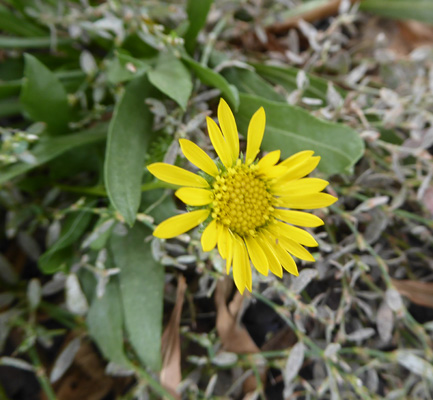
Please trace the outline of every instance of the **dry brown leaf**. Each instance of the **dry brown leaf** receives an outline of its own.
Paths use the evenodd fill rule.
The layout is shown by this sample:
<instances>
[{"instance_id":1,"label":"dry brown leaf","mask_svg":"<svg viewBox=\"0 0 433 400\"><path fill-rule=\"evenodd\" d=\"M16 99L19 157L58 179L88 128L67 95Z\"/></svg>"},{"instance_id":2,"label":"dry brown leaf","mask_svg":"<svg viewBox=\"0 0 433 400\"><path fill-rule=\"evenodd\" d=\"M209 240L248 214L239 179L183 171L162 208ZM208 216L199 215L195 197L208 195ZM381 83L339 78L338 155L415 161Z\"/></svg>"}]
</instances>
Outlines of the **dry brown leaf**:
<instances>
[{"instance_id":1,"label":"dry brown leaf","mask_svg":"<svg viewBox=\"0 0 433 400\"><path fill-rule=\"evenodd\" d=\"M424 282L409 280L392 280L393 284L399 293L407 297L411 301L416 304L427 307L433 308L433 282Z\"/></svg>"},{"instance_id":2,"label":"dry brown leaf","mask_svg":"<svg viewBox=\"0 0 433 400\"><path fill-rule=\"evenodd\" d=\"M75 357L72 365L59 381L53 386L58 400L100 400L106 397L109 392L114 388L114 379L106 375L104 365L89 342L83 341ZM43 399L47 397L41 396Z\"/></svg>"},{"instance_id":3,"label":"dry brown leaf","mask_svg":"<svg viewBox=\"0 0 433 400\"><path fill-rule=\"evenodd\" d=\"M433 216L433 187L428 187L430 188L427 188L422 199L424 204L426 207L430 212Z\"/></svg>"},{"instance_id":4,"label":"dry brown leaf","mask_svg":"<svg viewBox=\"0 0 433 400\"><path fill-rule=\"evenodd\" d=\"M215 293L215 301L217 310L216 327L222 343L224 350L235 353L259 353L260 351L244 327L240 326L238 322L237 317L242 306L243 301L243 297L237 290L231 302L228 307L226 301L227 295L230 288L230 280L226 279L218 281Z\"/></svg>"},{"instance_id":5,"label":"dry brown leaf","mask_svg":"<svg viewBox=\"0 0 433 400\"><path fill-rule=\"evenodd\" d=\"M160 375L160 379L161 385L167 389L175 398L180 399L180 395L175 391L182 379L181 372L181 355L179 330L182 308L184 300L184 295L186 288L186 282L185 277L180 275L178 279L178 284L176 298L176 303L162 337L162 351L163 363Z\"/></svg>"}]
</instances>

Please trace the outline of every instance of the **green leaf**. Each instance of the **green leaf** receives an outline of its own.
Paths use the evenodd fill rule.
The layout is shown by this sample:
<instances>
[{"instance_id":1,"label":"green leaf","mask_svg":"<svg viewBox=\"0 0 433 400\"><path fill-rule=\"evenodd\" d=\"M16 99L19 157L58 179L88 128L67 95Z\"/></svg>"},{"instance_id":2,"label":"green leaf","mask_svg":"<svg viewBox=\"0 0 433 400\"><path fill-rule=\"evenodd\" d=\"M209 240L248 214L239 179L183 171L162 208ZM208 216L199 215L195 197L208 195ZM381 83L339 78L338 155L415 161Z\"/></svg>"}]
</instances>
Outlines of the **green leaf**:
<instances>
[{"instance_id":1,"label":"green leaf","mask_svg":"<svg viewBox=\"0 0 433 400\"><path fill-rule=\"evenodd\" d=\"M0 48L16 50L17 49L43 48L50 48L53 44L53 38L49 36L45 37L31 37L25 38L0 35ZM55 43L57 46L61 45L65 45L74 43L74 40L69 38L58 38Z\"/></svg>"},{"instance_id":2,"label":"green leaf","mask_svg":"<svg viewBox=\"0 0 433 400\"><path fill-rule=\"evenodd\" d=\"M122 301L118 281L114 278L110 278L109 282L106 286L104 295L100 298L95 297L91 305L87 318L87 323L90 334L106 358L115 363L121 365L128 367L128 362L125 356L123 348L123 316Z\"/></svg>"},{"instance_id":3,"label":"green leaf","mask_svg":"<svg viewBox=\"0 0 433 400\"><path fill-rule=\"evenodd\" d=\"M160 52L155 66L148 74L149 81L158 89L169 97L177 102L184 111L187 106L188 100L191 94L193 86L190 73L183 63L170 52Z\"/></svg>"},{"instance_id":4,"label":"green leaf","mask_svg":"<svg viewBox=\"0 0 433 400\"><path fill-rule=\"evenodd\" d=\"M72 212L67 216L63 225L59 239L39 258L38 263L40 269L45 273L54 273L61 269L63 262L58 262L64 259L65 252L58 253L62 250L67 248L79 240L79 238L83 235L91 220L93 214L87 211Z\"/></svg>"},{"instance_id":5,"label":"green leaf","mask_svg":"<svg viewBox=\"0 0 433 400\"><path fill-rule=\"evenodd\" d=\"M182 59L195 73L201 82L212 87L218 88L221 92L226 101L228 101L235 110L237 110L239 103L239 96L238 91L235 86L230 85L224 77L218 73L209 68L202 65L188 56L184 55L183 54Z\"/></svg>"},{"instance_id":6,"label":"green leaf","mask_svg":"<svg viewBox=\"0 0 433 400\"><path fill-rule=\"evenodd\" d=\"M188 17L189 25L187 30L184 36L185 43L185 47L188 53L192 54L196 43L196 39L200 30L204 27L208 13L213 2L213 0L188 0L186 9Z\"/></svg>"},{"instance_id":7,"label":"green leaf","mask_svg":"<svg viewBox=\"0 0 433 400\"><path fill-rule=\"evenodd\" d=\"M224 75L228 81L237 87L239 91L245 93L255 95L259 95L269 100L275 101L286 102L283 96L275 91L273 87L256 73L252 71L244 69L236 68L231 68L224 71Z\"/></svg>"},{"instance_id":8,"label":"green leaf","mask_svg":"<svg viewBox=\"0 0 433 400\"><path fill-rule=\"evenodd\" d=\"M433 2L430 0L363 0L360 4L360 10L369 12L389 18L400 19L413 19L424 22L429 24L433 24Z\"/></svg>"},{"instance_id":9,"label":"green leaf","mask_svg":"<svg viewBox=\"0 0 433 400\"><path fill-rule=\"evenodd\" d=\"M161 341L164 279L164 267L156 262L152 258L150 242L144 240L152 231L137 223L126 235L120 236L113 234L110 243L116 267L120 269L120 287L123 303L123 313L125 317L125 325L128 336L133 347L142 363L154 371L159 371L161 362Z\"/></svg>"},{"instance_id":10,"label":"green leaf","mask_svg":"<svg viewBox=\"0 0 433 400\"><path fill-rule=\"evenodd\" d=\"M115 84L132 80L142 75L147 72L151 65L149 61L140 60L130 56L129 55L119 51L114 58L107 62L107 78L110 83Z\"/></svg>"},{"instance_id":11,"label":"green leaf","mask_svg":"<svg viewBox=\"0 0 433 400\"><path fill-rule=\"evenodd\" d=\"M141 196L141 184L145 154L149 140L152 134L152 115L145 103L145 98L150 97L151 87L145 76L133 80L127 85L123 94L116 104L113 117L110 123L106 150L105 167L105 182L110 200L113 205L125 219L129 225L133 225L140 202Z\"/></svg>"},{"instance_id":12,"label":"green leaf","mask_svg":"<svg viewBox=\"0 0 433 400\"><path fill-rule=\"evenodd\" d=\"M299 151L306 150L314 150L316 154L322 157L319 167L320 170L328 174L351 172L353 166L364 153L364 144L357 132L345 125L323 121L311 115L306 111L300 108L286 104L273 102L257 96L242 94L240 96L241 102L238 114L239 130L246 133L250 118L259 107L263 106L266 113L266 128L262 148L268 151L280 149L283 157L287 157Z\"/></svg>"},{"instance_id":13,"label":"green leaf","mask_svg":"<svg viewBox=\"0 0 433 400\"><path fill-rule=\"evenodd\" d=\"M53 134L60 134L65 133L70 116L70 111L67 99L67 93L57 77L39 61L33 56L29 54L25 54L25 68L24 72L25 80L22 87L20 99L24 109L34 121L42 121L47 123L49 132Z\"/></svg>"},{"instance_id":14,"label":"green leaf","mask_svg":"<svg viewBox=\"0 0 433 400\"><path fill-rule=\"evenodd\" d=\"M296 68L288 66L284 67L272 66L255 63L253 65L257 73L274 84L281 86L289 93L297 89L296 78L300 70ZM328 86L328 81L310 74L306 74L309 80L309 86L304 90L304 95L308 97L318 98L326 102ZM335 85L336 90L343 96L345 96L345 91ZM261 95L260 93L256 93L257 95Z\"/></svg>"},{"instance_id":15,"label":"green leaf","mask_svg":"<svg viewBox=\"0 0 433 400\"><path fill-rule=\"evenodd\" d=\"M105 139L107 130L107 124L99 124L93 128L65 136L53 138L47 138L41 139L39 143L31 150L31 154L35 157L36 162L31 164L22 162L13 165L0 171L0 185L17 176L29 171L57 157L67 151L77 147L97 142Z\"/></svg>"},{"instance_id":16,"label":"green leaf","mask_svg":"<svg viewBox=\"0 0 433 400\"><path fill-rule=\"evenodd\" d=\"M11 34L22 36L35 37L40 36L44 36L48 33L27 19L17 15L7 8L1 5L0 6L0 27L3 32L7 32Z\"/></svg>"}]
</instances>

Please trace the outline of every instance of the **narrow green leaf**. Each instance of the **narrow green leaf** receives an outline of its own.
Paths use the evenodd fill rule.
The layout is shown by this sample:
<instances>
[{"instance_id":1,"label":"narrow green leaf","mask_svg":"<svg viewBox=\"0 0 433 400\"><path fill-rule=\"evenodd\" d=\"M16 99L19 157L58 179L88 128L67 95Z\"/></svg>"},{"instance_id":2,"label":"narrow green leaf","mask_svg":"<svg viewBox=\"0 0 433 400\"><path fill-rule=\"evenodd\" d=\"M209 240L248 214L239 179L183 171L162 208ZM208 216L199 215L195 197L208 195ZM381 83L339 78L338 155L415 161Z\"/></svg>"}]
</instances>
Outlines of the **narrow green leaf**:
<instances>
[{"instance_id":1,"label":"narrow green leaf","mask_svg":"<svg viewBox=\"0 0 433 400\"><path fill-rule=\"evenodd\" d=\"M110 243L116 267L120 268L120 287L123 303L123 311L125 318L125 326L131 343L142 363L154 371L159 371L161 360L161 343L164 271L164 267L153 260L151 252L150 242L145 242L145 238L152 232L137 223L126 235L120 236L113 234Z\"/></svg>"},{"instance_id":2,"label":"narrow green leaf","mask_svg":"<svg viewBox=\"0 0 433 400\"><path fill-rule=\"evenodd\" d=\"M45 36L47 32L27 19L25 19L10 10L6 7L0 5L0 27L2 31L10 34L30 37Z\"/></svg>"},{"instance_id":3,"label":"narrow green leaf","mask_svg":"<svg viewBox=\"0 0 433 400\"><path fill-rule=\"evenodd\" d=\"M297 68L288 66L284 67L272 66L255 63L253 65L257 73L274 84L282 86L289 93L297 89L296 79L300 70ZM306 74L309 80L309 85L305 90L304 95L308 97L317 98L326 101L328 86L328 81L319 77L310 74ZM344 97L346 91L336 86L336 90Z\"/></svg>"},{"instance_id":4,"label":"narrow green leaf","mask_svg":"<svg viewBox=\"0 0 433 400\"><path fill-rule=\"evenodd\" d=\"M193 86L190 74L188 70L180 60L170 52L160 52L155 66L148 74L149 81L158 89L169 97L177 102L184 111L186 109L188 100L191 94Z\"/></svg>"},{"instance_id":5,"label":"narrow green leaf","mask_svg":"<svg viewBox=\"0 0 433 400\"><path fill-rule=\"evenodd\" d=\"M141 184L145 154L149 140L152 134L152 116L144 100L151 95L151 86L144 76L133 80L126 86L125 91L116 104L113 117L110 123L106 150L105 167L105 182L110 200L113 205L125 219L128 224L132 226L134 222L141 198Z\"/></svg>"},{"instance_id":6,"label":"narrow green leaf","mask_svg":"<svg viewBox=\"0 0 433 400\"><path fill-rule=\"evenodd\" d=\"M87 318L87 323L90 334L106 358L117 364L128 367L128 362L126 359L123 348L123 313L121 296L117 279L112 277L106 287L104 295L100 298L95 297L91 305Z\"/></svg>"},{"instance_id":7,"label":"narrow green leaf","mask_svg":"<svg viewBox=\"0 0 433 400\"><path fill-rule=\"evenodd\" d=\"M61 233L59 239L39 258L38 263L40 269L45 273L53 273L58 271L62 267L62 263L58 262L63 259L64 252L58 254L61 250L65 249L75 243L83 235L91 220L93 214L87 211L80 211L78 212L70 213L66 218L63 224Z\"/></svg>"},{"instance_id":8,"label":"narrow green leaf","mask_svg":"<svg viewBox=\"0 0 433 400\"><path fill-rule=\"evenodd\" d=\"M224 75L229 82L236 86L239 91L245 93L253 95L259 95L269 100L285 102L285 100L283 96L275 91L273 87L255 72L249 70L237 68L231 68L224 71Z\"/></svg>"},{"instance_id":9,"label":"narrow green leaf","mask_svg":"<svg viewBox=\"0 0 433 400\"><path fill-rule=\"evenodd\" d=\"M26 38L16 37L12 37L0 35L0 48L7 49L20 49L43 48L48 48L52 46L54 42L50 36L44 37L30 37ZM74 40L69 38L60 38L55 41L56 46L70 44L74 43Z\"/></svg>"},{"instance_id":10,"label":"narrow green leaf","mask_svg":"<svg viewBox=\"0 0 433 400\"><path fill-rule=\"evenodd\" d=\"M364 144L357 132L345 125L323 121L311 115L306 111L300 108L286 104L274 102L255 96L240 94L241 103L238 114L240 132L246 132L250 118L259 107L263 106L266 113L266 128L262 148L268 151L280 149L284 158L303 150L314 150L316 154L322 157L319 167L320 170L328 174L351 172L353 166L364 153Z\"/></svg>"},{"instance_id":11,"label":"narrow green leaf","mask_svg":"<svg viewBox=\"0 0 433 400\"><path fill-rule=\"evenodd\" d=\"M29 54L25 54L25 68L24 72L25 80L22 87L20 99L24 109L34 121L42 121L47 123L49 132L53 134L60 134L65 133L70 116L70 111L67 99L67 93L57 77L44 65L33 56Z\"/></svg>"},{"instance_id":12,"label":"narrow green leaf","mask_svg":"<svg viewBox=\"0 0 433 400\"><path fill-rule=\"evenodd\" d=\"M188 0L186 9L188 17L189 25L187 30L184 36L185 43L185 47L188 53L192 54L196 43L196 39L200 31L204 26L206 22L206 19L213 1L214 0Z\"/></svg>"},{"instance_id":13,"label":"narrow green leaf","mask_svg":"<svg viewBox=\"0 0 433 400\"><path fill-rule=\"evenodd\" d=\"M429 24L433 24L433 2L430 0L363 0L360 4L360 10L369 12L389 18L400 19L413 19L424 22Z\"/></svg>"},{"instance_id":14,"label":"narrow green leaf","mask_svg":"<svg viewBox=\"0 0 433 400\"><path fill-rule=\"evenodd\" d=\"M183 54L182 59L195 73L202 83L219 89L226 101L228 101L235 110L237 110L239 103L239 95L238 90L234 86L229 84L223 76L209 68L202 65L188 56L184 55Z\"/></svg>"},{"instance_id":15,"label":"narrow green leaf","mask_svg":"<svg viewBox=\"0 0 433 400\"><path fill-rule=\"evenodd\" d=\"M65 136L52 138L47 138L41 139L39 143L31 150L31 154L35 157L36 162L31 164L21 162L10 166L0 171L0 185L8 181L13 178L31 170L57 157L65 152L77 147L97 142L105 139L107 130L107 124L100 124L87 130Z\"/></svg>"}]
</instances>

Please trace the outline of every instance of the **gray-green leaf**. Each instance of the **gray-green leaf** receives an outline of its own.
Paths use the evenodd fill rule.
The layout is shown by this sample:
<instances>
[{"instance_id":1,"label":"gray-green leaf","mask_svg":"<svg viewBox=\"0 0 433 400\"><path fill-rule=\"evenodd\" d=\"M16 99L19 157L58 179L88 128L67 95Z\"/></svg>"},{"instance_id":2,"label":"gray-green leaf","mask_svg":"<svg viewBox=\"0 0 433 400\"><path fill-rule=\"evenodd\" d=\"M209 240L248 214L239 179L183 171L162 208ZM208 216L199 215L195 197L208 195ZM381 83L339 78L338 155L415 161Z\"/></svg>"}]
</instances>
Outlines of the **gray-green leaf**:
<instances>
[{"instance_id":1,"label":"gray-green leaf","mask_svg":"<svg viewBox=\"0 0 433 400\"><path fill-rule=\"evenodd\" d=\"M115 278L111 278L105 289L104 295L100 298L95 297L91 305L87 318L87 324L91 335L106 358L122 366L129 366L123 350L123 317L122 302L118 282Z\"/></svg>"},{"instance_id":2,"label":"gray-green leaf","mask_svg":"<svg viewBox=\"0 0 433 400\"><path fill-rule=\"evenodd\" d=\"M67 95L66 91L54 73L33 56L29 54L25 54L25 69L24 73L25 79L24 83L22 87L20 100L24 109L33 120L47 122L48 129L51 134L62 134L66 132L68 123L70 119L70 111L67 99Z\"/></svg>"},{"instance_id":3,"label":"gray-green leaf","mask_svg":"<svg viewBox=\"0 0 433 400\"><path fill-rule=\"evenodd\" d=\"M150 96L151 86L145 77L140 77L131 81L126 87L123 95L116 104L113 117L110 123L106 150L105 169L105 182L110 200L113 205L125 219L128 224L132 226L134 222L141 198L141 187L144 159L149 139L152 134L152 116L145 102L146 98Z\"/></svg>"},{"instance_id":4,"label":"gray-green leaf","mask_svg":"<svg viewBox=\"0 0 433 400\"><path fill-rule=\"evenodd\" d=\"M193 86L190 73L181 61L170 52L160 52L155 67L148 73L149 81L158 89L172 99L176 101L183 110L185 110L187 106L188 100L191 94Z\"/></svg>"},{"instance_id":5,"label":"gray-green leaf","mask_svg":"<svg viewBox=\"0 0 433 400\"><path fill-rule=\"evenodd\" d=\"M155 371L160 370L162 317L164 274L164 268L152 259L150 243L145 241L146 237L151 234L150 230L137 223L125 236L118 236L114 232L110 242L116 267L120 269L120 287L123 303L123 313L125 317L125 326L131 343L139 358L144 365Z\"/></svg>"}]
</instances>

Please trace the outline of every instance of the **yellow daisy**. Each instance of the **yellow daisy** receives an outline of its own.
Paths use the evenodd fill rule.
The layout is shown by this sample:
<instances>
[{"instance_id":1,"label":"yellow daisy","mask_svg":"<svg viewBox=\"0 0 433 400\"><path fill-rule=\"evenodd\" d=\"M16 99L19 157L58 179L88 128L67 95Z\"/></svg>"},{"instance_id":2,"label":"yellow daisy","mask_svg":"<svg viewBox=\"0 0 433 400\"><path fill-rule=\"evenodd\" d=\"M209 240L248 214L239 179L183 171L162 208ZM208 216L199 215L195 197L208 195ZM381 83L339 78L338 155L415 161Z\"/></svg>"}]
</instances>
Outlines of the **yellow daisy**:
<instances>
[{"instance_id":1,"label":"yellow daisy","mask_svg":"<svg viewBox=\"0 0 433 400\"><path fill-rule=\"evenodd\" d=\"M313 151L300 151L280 163L280 150L272 151L258 161L256 160L264 134L266 117L263 107L256 111L249 122L246 155L239 154L239 139L235 119L227 103L222 98L218 107L218 118L221 129L211 118L207 118L209 136L220 161L215 163L200 147L185 138L179 140L182 151L186 158L204 173L199 175L176 166L163 163L155 163L148 166L149 171L160 180L181 186L174 194L194 210L168 219L157 226L153 234L159 238L171 238L186 232L202 223L207 223L201 238L202 249L209 252L217 246L221 257L226 260L227 275L233 265L233 279L241 294L246 287L250 292L252 287L250 260L258 272L266 276L269 271L282 278L282 268L294 275L298 275L297 266L291 255L303 260L314 261L313 257L303 246L313 247L319 245L308 232L296 226L313 227L322 225L323 221L315 215L295 210L321 208L333 204L337 199L329 194L320 192L329 184L326 180L304 177L316 168L320 159Z\"/></svg>"}]
</instances>

